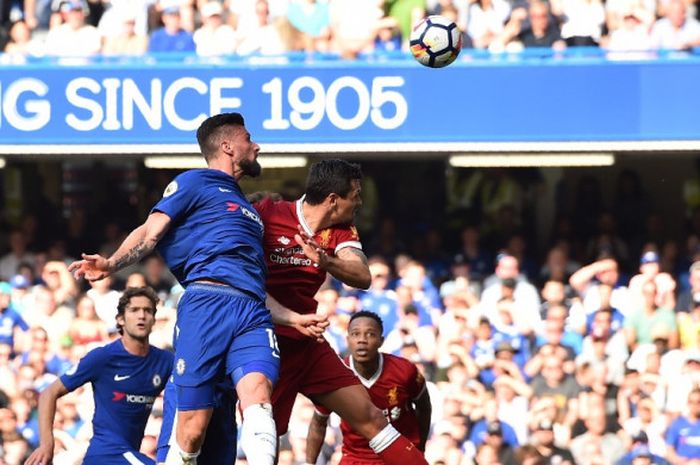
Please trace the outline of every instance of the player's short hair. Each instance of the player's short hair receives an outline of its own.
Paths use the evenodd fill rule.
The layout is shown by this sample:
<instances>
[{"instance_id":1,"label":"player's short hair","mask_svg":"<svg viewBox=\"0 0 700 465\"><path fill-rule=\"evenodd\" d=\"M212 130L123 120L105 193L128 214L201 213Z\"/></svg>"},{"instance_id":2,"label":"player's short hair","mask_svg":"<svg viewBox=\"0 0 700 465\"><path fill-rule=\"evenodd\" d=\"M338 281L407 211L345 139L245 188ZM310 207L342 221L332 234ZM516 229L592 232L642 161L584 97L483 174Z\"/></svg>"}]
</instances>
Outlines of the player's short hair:
<instances>
[{"instance_id":1,"label":"player's short hair","mask_svg":"<svg viewBox=\"0 0 700 465\"><path fill-rule=\"evenodd\" d=\"M357 312L352 315L349 321L348 326L356 319L364 317L372 319L379 325L380 333L382 335L384 331L383 322L380 316L373 312L365 310Z\"/></svg>"},{"instance_id":2,"label":"player's short hair","mask_svg":"<svg viewBox=\"0 0 700 465\"><path fill-rule=\"evenodd\" d=\"M231 113L224 113L212 116L203 121L199 127L196 134L197 140L202 154L207 161L216 153L219 141L214 136L221 127L233 125L238 126L244 126L244 117L239 113L233 112Z\"/></svg>"},{"instance_id":3,"label":"player's short hair","mask_svg":"<svg viewBox=\"0 0 700 465\"><path fill-rule=\"evenodd\" d=\"M305 201L311 205L317 205L323 202L329 194L334 193L344 198L349 194L352 189L352 181L362 179L362 171L358 164L352 163L339 159L329 159L317 162L312 165L307 178L305 194Z\"/></svg>"},{"instance_id":4,"label":"player's short hair","mask_svg":"<svg viewBox=\"0 0 700 465\"><path fill-rule=\"evenodd\" d=\"M149 299L156 310L159 299L155 291L150 287L139 287L137 288L129 288L125 289L120 298L118 304L116 317L123 316L125 313L125 309L133 297L145 297ZM117 329L120 335L123 335L123 327L117 321Z\"/></svg>"}]
</instances>

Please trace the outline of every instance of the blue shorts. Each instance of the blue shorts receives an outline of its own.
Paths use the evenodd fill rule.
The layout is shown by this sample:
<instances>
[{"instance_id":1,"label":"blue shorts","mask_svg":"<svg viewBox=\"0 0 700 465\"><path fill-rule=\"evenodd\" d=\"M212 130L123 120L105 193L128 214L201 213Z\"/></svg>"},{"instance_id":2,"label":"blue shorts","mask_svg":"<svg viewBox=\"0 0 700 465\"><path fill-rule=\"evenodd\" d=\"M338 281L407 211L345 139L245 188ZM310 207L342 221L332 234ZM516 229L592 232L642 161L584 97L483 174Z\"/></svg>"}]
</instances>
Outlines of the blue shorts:
<instances>
[{"instance_id":1,"label":"blue shorts","mask_svg":"<svg viewBox=\"0 0 700 465\"><path fill-rule=\"evenodd\" d=\"M221 373L231 376L235 385L246 374L253 372L263 373L274 385L279 375L279 354L270 313L263 302L229 286L195 283L188 286L178 305L175 346L175 364L173 372L174 383L180 388L196 388L197 393L189 396L178 395L177 410L190 410L214 407L216 403L213 387Z\"/></svg>"},{"instance_id":2,"label":"blue shorts","mask_svg":"<svg viewBox=\"0 0 700 465\"><path fill-rule=\"evenodd\" d=\"M120 454L98 455L86 455L82 463L84 465L155 465L155 463L152 459L137 451L129 451Z\"/></svg>"},{"instance_id":3,"label":"blue shorts","mask_svg":"<svg viewBox=\"0 0 700 465\"><path fill-rule=\"evenodd\" d=\"M233 384L224 382L216 386L217 405L214 409L212 417L206 431L205 439L197 463L216 465L234 465L236 460L237 442L237 427L235 417L236 400ZM157 463L164 463L169 450L169 442L174 430L174 423L176 408L176 387L170 380L164 389L163 412L162 424L157 446Z\"/></svg>"}]
</instances>

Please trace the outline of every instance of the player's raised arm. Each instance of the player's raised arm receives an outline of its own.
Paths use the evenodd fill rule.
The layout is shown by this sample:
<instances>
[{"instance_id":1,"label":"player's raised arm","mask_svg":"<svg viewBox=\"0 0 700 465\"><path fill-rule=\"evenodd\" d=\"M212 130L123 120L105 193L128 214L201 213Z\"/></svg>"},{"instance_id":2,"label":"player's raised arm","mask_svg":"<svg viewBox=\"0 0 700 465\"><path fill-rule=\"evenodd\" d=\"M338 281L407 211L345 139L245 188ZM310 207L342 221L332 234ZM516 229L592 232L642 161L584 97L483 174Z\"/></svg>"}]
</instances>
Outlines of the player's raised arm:
<instances>
[{"instance_id":1,"label":"player's raised arm","mask_svg":"<svg viewBox=\"0 0 700 465\"><path fill-rule=\"evenodd\" d=\"M130 233L111 257L107 258L97 254L90 255L82 253L82 259L69 264L68 270L74 273L75 278L85 277L88 281L98 281L136 262L153 251L158 242L167 231L170 224L170 216L157 211L150 214L144 223Z\"/></svg>"},{"instance_id":2,"label":"player's raised arm","mask_svg":"<svg viewBox=\"0 0 700 465\"><path fill-rule=\"evenodd\" d=\"M39 416L38 416L40 440L39 446L30 456L25 462L25 465L49 465L53 462L54 452L54 439L53 428L56 410L57 399L61 397L69 392L60 379L57 379L41 393L39 400Z\"/></svg>"},{"instance_id":3,"label":"player's raised arm","mask_svg":"<svg viewBox=\"0 0 700 465\"><path fill-rule=\"evenodd\" d=\"M314 411L309 427L306 443L306 450L305 454L306 465L312 465L316 463L324 442L328 421L328 415L322 415L318 412Z\"/></svg>"},{"instance_id":4,"label":"player's raised arm","mask_svg":"<svg viewBox=\"0 0 700 465\"><path fill-rule=\"evenodd\" d=\"M306 314L300 314L286 307L280 303L273 297L268 294L266 297L266 307L270 310L273 322L280 325L292 327L305 336L317 339L323 339L323 333L329 324L326 316L314 313Z\"/></svg>"},{"instance_id":5,"label":"player's raised arm","mask_svg":"<svg viewBox=\"0 0 700 465\"><path fill-rule=\"evenodd\" d=\"M336 256L329 256L316 241L300 227L299 232L295 237L296 242L302 247L306 256L312 260L322 269L326 271L345 284L360 289L368 289L371 283L371 276L366 257L361 249L353 247L346 247L337 251Z\"/></svg>"}]
</instances>

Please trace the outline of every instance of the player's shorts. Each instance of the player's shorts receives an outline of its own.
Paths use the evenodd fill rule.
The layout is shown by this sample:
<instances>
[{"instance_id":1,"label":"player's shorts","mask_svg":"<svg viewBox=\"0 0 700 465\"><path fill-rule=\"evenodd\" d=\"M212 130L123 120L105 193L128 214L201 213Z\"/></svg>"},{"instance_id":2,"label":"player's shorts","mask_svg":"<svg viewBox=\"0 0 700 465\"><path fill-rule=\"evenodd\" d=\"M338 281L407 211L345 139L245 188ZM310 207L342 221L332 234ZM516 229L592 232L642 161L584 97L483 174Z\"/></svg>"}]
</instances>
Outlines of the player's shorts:
<instances>
[{"instance_id":1,"label":"player's shorts","mask_svg":"<svg viewBox=\"0 0 700 465\"><path fill-rule=\"evenodd\" d=\"M352 385L360 384L360 380L355 375L345 364L326 341L318 342L310 338L300 339L295 339L279 336L278 340L281 355L280 376L281 382L274 388L272 396L273 412L279 437L288 431L288 425L297 393L301 393L307 397L331 392Z\"/></svg>"},{"instance_id":2,"label":"player's shorts","mask_svg":"<svg viewBox=\"0 0 700 465\"><path fill-rule=\"evenodd\" d=\"M155 465L155 463L152 459L141 453L136 451L130 451L119 454L97 455L86 455L82 463L84 465Z\"/></svg>"},{"instance_id":3,"label":"player's shorts","mask_svg":"<svg viewBox=\"0 0 700 465\"><path fill-rule=\"evenodd\" d=\"M234 392L232 392L233 386L229 383L228 388L217 384L217 405L214 409L205 436L198 462L205 465L235 465L237 448L237 428L235 418L235 407L236 401ZM157 463L164 463L168 453L170 440L174 437L174 424L176 409L176 386L171 382L167 382L164 391L162 426L157 445ZM230 392L224 392L226 388Z\"/></svg>"},{"instance_id":4,"label":"player's shorts","mask_svg":"<svg viewBox=\"0 0 700 465\"><path fill-rule=\"evenodd\" d=\"M188 286L178 305L175 348L174 383L179 387L191 388L214 385L217 374L223 372L232 376L235 384L249 372L263 373L273 384L278 380L279 368L279 356L270 313L262 301L229 286L195 283ZM195 401L185 401L180 397L178 403L178 410L190 410L216 406L212 388Z\"/></svg>"},{"instance_id":5,"label":"player's shorts","mask_svg":"<svg viewBox=\"0 0 700 465\"><path fill-rule=\"evenodd\" d=\"M338 465L382 465L385 463L381 459L377 458L377 460L371 460L358 458L354 458L350 456L343 455Z\"/></svg>"}]
</instances>

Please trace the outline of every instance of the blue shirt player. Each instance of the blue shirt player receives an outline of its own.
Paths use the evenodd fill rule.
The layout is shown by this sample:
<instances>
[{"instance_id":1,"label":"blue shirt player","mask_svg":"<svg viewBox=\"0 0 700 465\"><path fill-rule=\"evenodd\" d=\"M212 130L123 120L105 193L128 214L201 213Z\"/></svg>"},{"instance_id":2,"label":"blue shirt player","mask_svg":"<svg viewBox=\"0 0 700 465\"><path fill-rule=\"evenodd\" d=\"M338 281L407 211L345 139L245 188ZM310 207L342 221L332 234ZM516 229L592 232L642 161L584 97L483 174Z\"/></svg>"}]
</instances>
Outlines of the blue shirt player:
<instances>
[{"instance_id":1,"label":"blue shirt player","mask_svg":"<svg viewBox=\"0 0 700 465\"><path fill-rule=\"evenodd\" d=\"M5 282L0 282L0 343L4 343L14 347L14 339L15 329L18 328L23 331L27 331L29 326L17 311L11 306L11 286Z\"/></svg>"},{"instance_id":2,"label":"blue shirt player","mask_svg":"<svg viewBox=\"0 0 700 465\"><path fill-rule=\"evenodd\" d=\"M270 313L265 306L265 283L266 269L262 246L263 223L237 183L244 175L257 176L261 170L257 158L260 147L252 141L240 113L226 113L207 118L197 130L197 141L209 168L186 171L176 177L166 188L162 198L154 207L144 223L132 231L111 257L83 254L82 259L71 264L69 270L90 280L99 280L139 260L157 248L173 273L186 290L178 305L173 379L176 387L177 414L174 435L165 463L169 465L195 465L216 401L217 376L222 371L232 377L246 424L240 442L249 462L258 465L273 465L277 441L270 401L272 387L278 376L279 356Z\"/></svg>"},{"instance_id":3,"label":"blue shirt player","mask_svg":"<svg viewBox=\"0 0 700 465\"><path fill-rule=\"evenodd\" d=\"M155 321L156 306L158 298L151 288L128 288L119 300L116 321L122 337L111 343L92 350L74 366L42 392L39 402L40 445L26 461L25 465L48 465L52 463L54 451L53 428L57 399L88 382L92 384L95 407L93 419L93 435L83 461L83 465L117 465L154 464L153 460L139 452L146 424L154 401L163 389L171 373L173 365L173 355L150 345L148 339Z\"/></svg>"}]
</instances>

